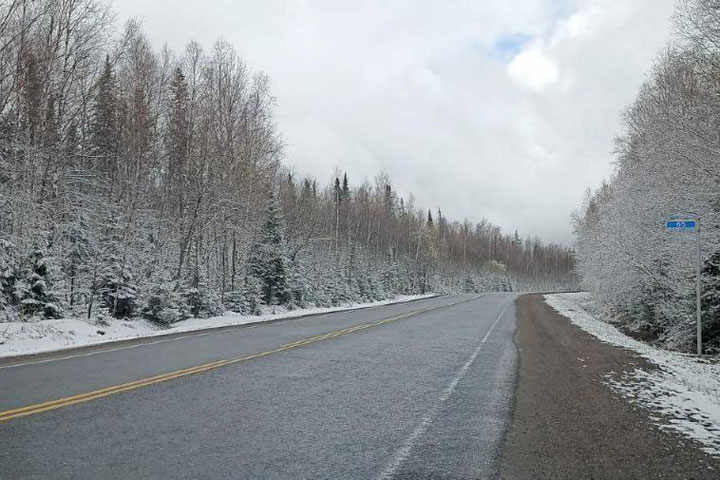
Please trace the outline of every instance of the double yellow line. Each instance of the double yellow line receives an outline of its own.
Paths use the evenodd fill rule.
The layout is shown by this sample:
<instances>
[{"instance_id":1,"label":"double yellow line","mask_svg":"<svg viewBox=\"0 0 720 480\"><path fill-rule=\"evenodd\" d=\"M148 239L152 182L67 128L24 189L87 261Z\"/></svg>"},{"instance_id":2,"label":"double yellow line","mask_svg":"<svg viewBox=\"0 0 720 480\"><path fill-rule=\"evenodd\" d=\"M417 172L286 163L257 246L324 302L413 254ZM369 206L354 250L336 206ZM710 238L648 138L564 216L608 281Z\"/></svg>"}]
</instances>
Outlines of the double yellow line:
<instances>
[{"instance_id":1,"label":"double yellow line","mask_svg":"<svg viewBox=\"0 0 720 480\"><path fill-rule=\"evenodd\" d=\"M345 335L369 328L392 322L433 310L458 304L469 300L463 300L458 302L439 306L416 310L379 321L355 326L303 339L283 345L274 349L234 359L221 360L142 379L93 391L46 402L0 412L0 423L18 418L82 403L163 382L220 368L225 366L247 361L311 344Z\"/></svg>"}]
</instances>

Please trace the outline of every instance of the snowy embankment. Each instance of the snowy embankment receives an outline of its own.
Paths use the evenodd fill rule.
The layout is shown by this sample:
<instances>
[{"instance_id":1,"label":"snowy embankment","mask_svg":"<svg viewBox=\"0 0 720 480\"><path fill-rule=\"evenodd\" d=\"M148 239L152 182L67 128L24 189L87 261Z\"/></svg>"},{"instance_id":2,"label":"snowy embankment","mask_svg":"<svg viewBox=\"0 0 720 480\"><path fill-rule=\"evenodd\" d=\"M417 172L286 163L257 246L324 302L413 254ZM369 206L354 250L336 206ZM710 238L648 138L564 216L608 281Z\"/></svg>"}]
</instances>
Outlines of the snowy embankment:
<instances>
[{"instance_id":1,"label":"snowy embankment","mask_svg":"<svg viewBox=\"0 0 720 480\"><path fill-rule=\"evenodd\" d=\"M699 442L705 451L716 456L720 456L720 363L704 360L684 354L659 349L627 336L611 325L592 316L584 307L594 311L592 297L587 293L545 295L545 302L577 326L605 342L632 350L659 368L648 371L638 368L621 378L611 374L607 376L605 384L626 398L651 412L651 418L660 428L675 431Z\"/></svg>"},{"instance_id":2,"label":"snowy embankment","mask_svg":"<svg viewBox=\"0 0 720 480\"><path fill-rule=\"evenodd\" d=\"M220 316L208 318L195 318L177 322L170 327L164 328L141 319L127 320L111 320L105 325L96 325L80 319L72 318L26 322L14 322L0 323L0 357L4 357L47 352L141 337L150 337L222 327L231 326L326 313L399 303L414 300L433 297L435 293L426 295L398 296L390 300L323 308L298 309L289 311L281 307L276 307L273 313L265 313L259 316L247 316L230 312Z\"/></svg>"}]
</instances>

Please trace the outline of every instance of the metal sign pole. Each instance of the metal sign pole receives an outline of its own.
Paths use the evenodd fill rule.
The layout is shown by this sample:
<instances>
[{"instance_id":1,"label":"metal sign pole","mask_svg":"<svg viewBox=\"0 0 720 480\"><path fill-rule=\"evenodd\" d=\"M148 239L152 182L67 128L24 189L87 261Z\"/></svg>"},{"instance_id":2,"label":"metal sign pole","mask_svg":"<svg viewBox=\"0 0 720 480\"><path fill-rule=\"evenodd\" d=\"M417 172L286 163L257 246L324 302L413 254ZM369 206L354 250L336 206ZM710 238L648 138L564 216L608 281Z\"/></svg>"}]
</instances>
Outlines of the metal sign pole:
<instances>
[{"instance_id":1,"label":"metal sign pole","mask_svg":"<svg viewBox=\"0 0 720 480\"><path fill-rule=\"evenodd\" d=\"M666 227L668 231L683 232L696 232L697 248L696 271L696 326L697 348L697 354L702 355L701 293L701 264L702 266L701 250L700 216L693 212L688 212L684 215L672 215L666 223ZM692 215L692 219L687 218L687 215Z\"/></svg>"},{"instance_id":2,"label":"metal sign pole","mask_svg":"<svg viewBox=\"0 0 720 480\"><path fill-rule=\"evenodd\" d=\"M700 224L699 217L696 216L697 226L697 259L696 282L696 319L697 341L697 354L702 356L702 339L701 316L701 254L700 231Z\"/></svg>"}]
</instances>

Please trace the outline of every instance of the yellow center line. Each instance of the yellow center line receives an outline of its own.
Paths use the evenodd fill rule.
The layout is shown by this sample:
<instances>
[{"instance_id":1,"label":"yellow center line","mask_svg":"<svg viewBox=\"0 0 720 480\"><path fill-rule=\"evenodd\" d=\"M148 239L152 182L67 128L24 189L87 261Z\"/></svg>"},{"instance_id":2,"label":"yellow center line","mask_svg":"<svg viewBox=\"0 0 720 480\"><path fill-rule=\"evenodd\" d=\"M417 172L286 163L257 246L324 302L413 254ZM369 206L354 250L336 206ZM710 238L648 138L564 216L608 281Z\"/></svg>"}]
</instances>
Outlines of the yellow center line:
<instances>
[{"instance_id":1,"label":"yellow center line","mask_svg":"<svg viewBox=\"0 0 720 480\"><path fill-rule=\"evenodd\" d=\"M163 381L180 376L193 374L223 364L227 360L222 360L206 364L176 371L114 386L109 387L89 392L29 406L0 412L0 422L18 416L22 416L28 412L33 412L38 409L42 409L41 411L55 407L82 401L86 401L97 396L103 396L114 393L119 390L129 388L135 388L146 385Z\"/></svg>"},{"instance_id":2,"label":"yellow center line","mask_svg":"<svg viewBox=\"0 0 720 480\"><path fill-rule=\"evenodd\" d=\"M416 310L375 322L358 325L335 331L310 337L289 343L273 349L233 359L220 360L193 367L182 369L88 392L10 410L0 411L0 423L13 419L61 408L141 388L147 386L163 382L220 368L225 366L248 361L326 340L342 336L369 328L382 325L440 308L456 305L473 299L469 299L449 304Z\"/></svg>"}]
</instances>

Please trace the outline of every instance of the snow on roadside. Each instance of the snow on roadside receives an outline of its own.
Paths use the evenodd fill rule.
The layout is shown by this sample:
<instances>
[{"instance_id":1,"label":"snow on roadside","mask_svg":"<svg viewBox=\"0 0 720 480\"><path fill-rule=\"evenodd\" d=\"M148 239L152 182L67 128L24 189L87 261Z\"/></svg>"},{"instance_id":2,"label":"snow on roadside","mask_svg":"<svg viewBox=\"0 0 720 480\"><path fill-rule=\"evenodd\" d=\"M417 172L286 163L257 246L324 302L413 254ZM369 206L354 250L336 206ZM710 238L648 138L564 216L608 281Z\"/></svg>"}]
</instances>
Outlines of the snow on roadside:
<instances>
[{"instance_id":1,"label":"snow on roadside","mask_svg":"<svg viewBox=\"0 0 720 480\"><path fill-rule=\"evenodd\" d=\"M607 376L606 384L629 400L651 411L651 418L660 428L678 432L699 442L707 453L720 457L720 365L683 354L659 349L625 335L613 326L594 317L582 305L592 306L592 299L588 293L545 295L545 302L577 326L605 342L637 352L641 356L659 368L648 371L638 368L621 379Z\"/></svg>"},{"instance_id":2,"label":"snow on roadside","mask_svg":"<svg viewBox=\"0 0 720 480\"><path fill-rule=\"evenodd\" d=\"M14 322L0 323L0 358L12 356L54 351L83 346L142 337L161 336L181 332L187 332L219 327L240 325L302 316L310 314L319 314L392 304L432 297L436 294L398 296L393 299L360 304L356 303L337 307L300 309L290 311L277 307L274 313L269 312L259 316L247 316L230 312L220 316L203 319L194 318L175 323L170 328L163 328L143 320L110 320L107 325L95 325L81 319L71 318L30 322Z\"/></svg>"}]
</instances>

